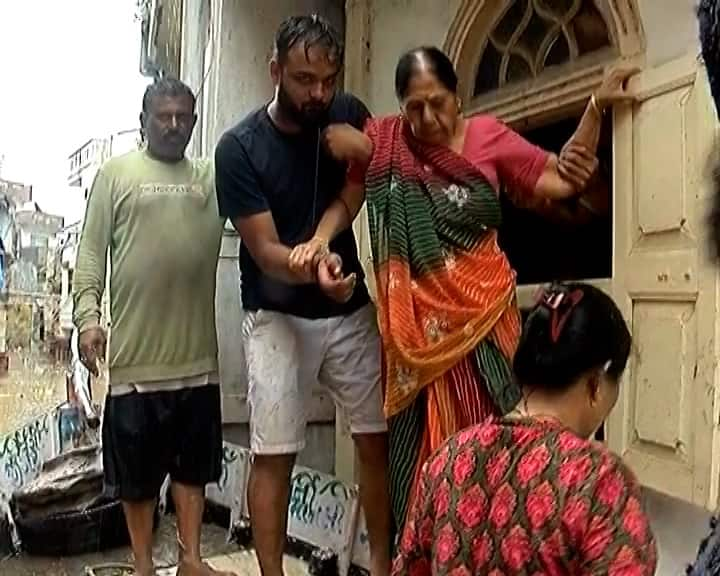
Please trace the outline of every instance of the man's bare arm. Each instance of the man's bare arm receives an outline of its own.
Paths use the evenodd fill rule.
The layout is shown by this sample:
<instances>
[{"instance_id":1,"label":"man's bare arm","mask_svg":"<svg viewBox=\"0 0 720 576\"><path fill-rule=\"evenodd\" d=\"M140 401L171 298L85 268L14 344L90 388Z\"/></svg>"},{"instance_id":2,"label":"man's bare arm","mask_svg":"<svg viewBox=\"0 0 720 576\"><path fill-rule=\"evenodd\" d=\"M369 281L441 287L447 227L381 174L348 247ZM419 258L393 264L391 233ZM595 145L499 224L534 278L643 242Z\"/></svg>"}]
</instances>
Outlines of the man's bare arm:
<instances>
[{"instance_id":1,"label":"man's bare arm","mask_svg":"<svg viewBox=\"0 0 720 576\"><path fill-rule=\"evenodd\" d=\"M314 275L302 271L292 272L288 266L291 249L280 242L271 213L267 211L246 217L237 217L232 220L233 225L239 234L243 243L246 247L255 262L264 273L276 279L289 284L302 284L314 282Z\"/></svg>"}]
</instances>

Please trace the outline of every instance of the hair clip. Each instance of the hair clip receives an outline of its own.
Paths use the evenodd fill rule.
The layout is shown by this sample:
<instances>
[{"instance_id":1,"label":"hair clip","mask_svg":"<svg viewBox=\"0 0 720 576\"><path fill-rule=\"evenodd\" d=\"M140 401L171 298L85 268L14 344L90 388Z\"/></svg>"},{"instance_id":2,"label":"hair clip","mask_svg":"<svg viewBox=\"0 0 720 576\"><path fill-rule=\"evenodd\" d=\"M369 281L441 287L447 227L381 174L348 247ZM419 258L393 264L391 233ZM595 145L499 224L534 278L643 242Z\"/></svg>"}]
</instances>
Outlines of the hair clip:
<instances>
[{"instance_id":1,"label":"hair clip","mask_svg":"<svg viewBox=\"0 0 720 576\"><path fill-rule=\"evenodd\" d=\"M556 302L558 295L561 301L564 295L562 292L540 286L536 291L534 295L534 307L541 305L552 310L559 304L559 301Z\"/></svg>"},{"instance_id":2,"label":"hair clip","mask_svg":"<svg viewBox=\"0 0 720 576\"><path fill-rule=\"evenodd\" d=\"M539 287L534 296L535 306L542 305L551 310L557 310L560 306L568 293L562 286L554 285L548 288Z\"/></svg>"},{"instance_id":3,"label":"hair clip","mask_svg":"<svg viewBox=\"0 0 720 576\"><path fill-rule=\"evenodd\" d=\"M562 286L555 285L546 290L541 289L536 296L536 305L542 305L551 311L551 339L554 344L559 338L563 328L573 309L580 301L584 295L581 289L577 289L571 292L568 291Z\"/></svg>"}]
</instances>

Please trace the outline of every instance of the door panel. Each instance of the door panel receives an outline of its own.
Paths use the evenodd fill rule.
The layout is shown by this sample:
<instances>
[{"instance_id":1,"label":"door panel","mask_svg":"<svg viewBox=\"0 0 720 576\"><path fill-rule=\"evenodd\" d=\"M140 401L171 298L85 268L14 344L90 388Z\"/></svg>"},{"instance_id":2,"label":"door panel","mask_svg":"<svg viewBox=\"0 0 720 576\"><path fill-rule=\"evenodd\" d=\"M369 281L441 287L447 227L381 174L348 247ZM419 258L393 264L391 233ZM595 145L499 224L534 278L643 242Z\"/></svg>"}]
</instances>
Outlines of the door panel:
<instances>
[{"instance_id":1,"label":"door panel","mask_svg":"<svg viewBox=\"0 0 720 576\"><path fill-rule=\"evenodd\" d=\"M643 484L658 491L705 507L715 504L717 483L712 474L712 446L716 428L714 415L715 389L715 265L704 250L706 181L705 169L716 131L705 76L695 57L687 57L641 73L630 87L639 95L636 104L616 108L614 122L615 154L615 231L614 272L611 291L631 327L634 348L621 388L620 397L607 429L610 447L623 456Z\"/></svg>"}]
</instances>

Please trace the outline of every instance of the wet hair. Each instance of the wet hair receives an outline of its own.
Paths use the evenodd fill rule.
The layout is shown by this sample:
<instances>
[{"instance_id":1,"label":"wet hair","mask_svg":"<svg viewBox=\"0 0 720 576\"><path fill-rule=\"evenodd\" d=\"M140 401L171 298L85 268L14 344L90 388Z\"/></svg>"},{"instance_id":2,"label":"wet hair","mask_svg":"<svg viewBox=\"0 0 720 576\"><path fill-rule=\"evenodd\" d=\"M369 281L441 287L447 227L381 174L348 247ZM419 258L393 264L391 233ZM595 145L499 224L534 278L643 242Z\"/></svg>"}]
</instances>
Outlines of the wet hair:
<instances>
[{"instance_id":1,"label":"wet hair","mask_svg":"<svg viewBox=\"0 0 720 576\"><path fill-rule=\"evenodd\" d=\"M306 57L310 48L314 46L322 46L327 50L331 59L342 63L344 52L344 44L338 32L327 19L317 14L301 16L295 16L288 18L282 22L276 33L274 44L274 56L282 64L286 59L290 50L298 43L303 43Z\"/></svg>"},{"instance_id":2,"label":"wet hair","mask_svg":"<svg viewBox=\"0 0 720 576\"><path fill-rule=\"evenodd\" d=\"M193 111L196 103L196 97L190 88L184 83L176 78L167 76L155 80L152 84L148 85L145 91L142 102L142 113L148 113L151 107L153 99L158 96L174 97L187 96L192 102Z\"/></svg>"},{"instance_id":3,"label":"wet hair","mask_svg":"<svg viewBox=\"0 0 720 576\"><path fill-rule=\"evenodd\" d=\"M524 326L520 342L514 358L513 366L516 377L521 384L549 390L563 391L572 385L580 377L591 370L602 369L612 378L619 379L625 369L631 348L631 335L619 310L611 298L600 290L590 285L582 283L562 283L553 285L541 293Z\"/></svg>"},{"instance_id":4,"label":"wet hair","mask_svg":"<svg viewBox=\"0 0 720 576\"><path fill-rule=\"evenodd\" d=\"M443 86L452 93L457 93L458 79L453 64L445 53L437 47L431 46L421 46L408 51L401 56L396 67L395 76L395 91L397 98L401 100L406 97L412 77L419 71L421 64L425 63Z\"/></svg>"}]
</instances>

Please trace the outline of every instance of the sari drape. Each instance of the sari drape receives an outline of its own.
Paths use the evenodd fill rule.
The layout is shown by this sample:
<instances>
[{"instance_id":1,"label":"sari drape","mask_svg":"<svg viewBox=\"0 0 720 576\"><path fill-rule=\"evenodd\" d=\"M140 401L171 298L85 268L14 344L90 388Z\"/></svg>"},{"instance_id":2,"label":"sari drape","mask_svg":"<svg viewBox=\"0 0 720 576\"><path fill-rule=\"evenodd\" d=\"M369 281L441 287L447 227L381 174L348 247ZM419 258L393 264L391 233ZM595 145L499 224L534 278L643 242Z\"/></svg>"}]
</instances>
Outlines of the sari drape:
<instances>
[{"instance_id":1,"label":"sari drape","mask_svg":"<svg viewBox=\"0 0 720 576\"><path fill-rule=\"evenodd\" d=\"M515 301L515 274L497 243L497 229L501 222L500 202L493 187L471 163L448 148L423 144L414 138L406 121L399 116L371 120L366 129L375 146L365 181L374 271L377 291L378 321L383 343L384 360L385 410L390 426L390 488L396 525L402 525L413 485L423 461L450 435L494 413L506 413L518 403L521 392L512 379L509 365L519 338L520 320Z\"/></svg>"}]
</instances>

